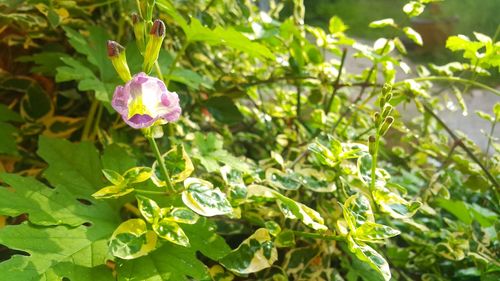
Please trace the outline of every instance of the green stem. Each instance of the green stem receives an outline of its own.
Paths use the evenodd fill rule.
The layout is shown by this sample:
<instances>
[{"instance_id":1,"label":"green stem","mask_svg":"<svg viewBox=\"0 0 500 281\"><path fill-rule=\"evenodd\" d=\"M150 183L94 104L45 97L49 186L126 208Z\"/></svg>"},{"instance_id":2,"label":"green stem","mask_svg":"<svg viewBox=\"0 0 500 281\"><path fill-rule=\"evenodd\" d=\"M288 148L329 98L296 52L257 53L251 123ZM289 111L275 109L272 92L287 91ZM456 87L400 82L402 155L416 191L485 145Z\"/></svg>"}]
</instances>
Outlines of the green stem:
<instances>
[{"instance_id":1,"label":"green stem","mask_svg":"<svg viewBox=\"0 0 500 281\"><path fill-rule=\"evenodd\" d=\"M155 66L157 74L159 79L163 81L163 77L164 78L160 67L158 61L155 61Z\"/></svg>"},{"instance_id":2,"label":"green stem","mask_svg":"<svg viewBox=\"0 0 500 281\"><path fill-rule=\"evenodd\" d=\"M486 155L488 155L490 147L492 142L493 134L495 130L496 122L497 124L496 119L492 124L490 131L490 133L488 137L488 140L486 150ZM495 118L497 118L496 115Z\"/></svg>"},{"instance_id":3,"label":"green stem","mask_svg":"<svg viewBox=\"0 0 500 281\"><path fill-rule=\"evenodd\" d=\"M81 137L81 140L87 140L89 136L88 136L93 123L94 118L99 102L98 100L94 98L92 102L91 106L89 110L89 113L87 117Z\"/></svg>"},{"instance_id":4,"label":"green stem","mask_svg":"<svg viewBox=\"0 0 500 281\"><path fill-rule=\"evenodd\" d=\"M379 132L377 131L375 138L375 144L373 153L372 157L371 174L371 180L369 188L371 198L376 209L377 209L377 205L373 195L375 188L376 176L376 172L378 156L378 155L380 136Z\"/></svg>"},{"instance_id":5,"label":"green stem","mask_svg":"<svg viewBox=\"0 0 500 281\"><path fill-rule=\"evenodd\" d=\"M324 240L337 241L343 241L345 238L342 236L333 236L325 235L317 233L311 233L299 231L293 231L293 233L297 236L303 237L306 238L320 239Z\"/></svg>"},{"instance_id":6,"label":"green stem","mask_svg":"<svg viewBox=\"0 0 500 281\"><path fill-rule=\"evenodd\" d=\"M453 131L452 129L448 127L444 121L427 105L423 104L425 111L429 113L448 133L457 144L459 146L463 149L466 153L483 171L494 187L495 187L497 191L500 187L499 183L496 180L494 176L490 173L486 167L475 155L461 140Z\"/></svg>"},{"instance_id":7,"label":"green stem","mask_svg":"<svg viewBox=\"0 0 500 281\"><path fill-rule=\"evenodd\" d=\"M155 140L152 136L146 136L152 148L161 170L165 178L165 179L167 186L167 191L170 192L175 192L175 190L170 178L170 176L160 152L159 148Z\"/></svg>"},{"instance_id":8,"label":"green stem","mask_svg":"<svg viewBox=\"0 0 500 281\"><path fill-rule=\"evenodd\" d=\"M172 74L176 67L176 65L180 58L185 52L190 43L190 41L186 40L184 44L183 44L181 48L177 53L172 63L169 68L169 70L165 78L165 83L167 87L168 87L171 77Z\"/></svg>"},{"instance_id":9,"label":"green stem","mask_svg":"<svg viewBox=\"0 0 500 281\"><path fill-rule=\"evenodd\" d=\"M100 102L97 112L97 113L91 133L89 137L89 139L94 140L94 139L98 132L100 122L102 115L103 110L103 106Z\"/></svg>"},{"instance_id":10,"label":"green stem","mask_svg":"<svg viewBox=\"0 0 500 281\"><path fill-rule=\"evenodd\" d=\"M347 51L346 47L345 49L344 47L343 51L337 77L333 85L333 91L331 95L329 100L327 102L324 109L326 116L330 111L331 106L339 88L339 84L346 57Z\"/></svg>"},{"instance_id":11,"label":"green stem","mask_svg":"<svg viewBox=\"0 0 500 281\"><path fill-rule=\"evenodd\" d=\"M296 84L297 94L297 99L296 104L297 102L296 113L296 117L299 121L300 120L301 108L301 95L302 89L300 84L298 83Z\"/></svg>"},{"instance_id":12,"label":"green stem","mask_svg":"<svg viewBox=\"0 0 500 281\"><path fill-rule=\"evenodd\" d=\"M153 195L167 195L170 193L166 192L156 191L144 190L138 189L134 189L135 192L140 194Z\"/></svg>"},{"instance_id":13,"label":"green stem","mask_svg":"<svg viewBox=\"0 0 500 281\"><path fill-rule=\"evenodd\" d=\"M444 81L459 82L465 84L469 84L489 91L495 94L496 95L500 96L500 91L486 85L479 82L467 79L455 77L446 77L432 76L428 76L430 77L425 77L413 78L400 81L393 84L393 87L401 86L407 81L408 81L412 80L417 82L426 81Z\"/></svg>"}]
</instances>

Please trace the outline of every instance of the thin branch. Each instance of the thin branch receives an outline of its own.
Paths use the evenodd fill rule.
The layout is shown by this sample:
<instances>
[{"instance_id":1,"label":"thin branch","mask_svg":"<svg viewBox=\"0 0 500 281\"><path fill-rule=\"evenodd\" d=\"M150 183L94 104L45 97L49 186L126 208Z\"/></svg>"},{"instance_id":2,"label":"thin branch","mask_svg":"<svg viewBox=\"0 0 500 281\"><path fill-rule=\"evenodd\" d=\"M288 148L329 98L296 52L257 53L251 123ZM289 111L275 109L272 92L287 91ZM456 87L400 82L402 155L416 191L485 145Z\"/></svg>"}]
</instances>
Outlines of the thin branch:
<instances>
[{"instance_id":1,"label":"thin branch","mask_svg":"<svg viewBox=\"0 0 500 281\"><path fill-rule=\"evenodd\" d=\"M333 90L330 98L326 104L326 106L324 109L326 115L330 112L330 108L339 88L339 84L346 57L347 51L346 47L345 49L344 47L342 54L340 65L338 70L338 74L336 79L333 85Z\"/></svg>"},{"instance_id":2,"label":"thin branch","mask_svg":"<svg viewBox=\"0 0 500 281\"><path fill-rule=\"evenodd\" d=\"M370 69L367 76L365 80L362 84L360 91L350 107L347 107L345 111L343 112L334 125L332 129L334 132L342 120L350 112L352 107L358 103L362 98L363 95L365 91L368 87L372 75L378 65L378 61L373 64L373 65ZM389 40L388 39L382 49L380 54L383 54L388 46L388 44Z\"/></svg>"},{"instance_id":3,"label":"thin branch","mask_svg":"<svg viewBox=\"0 0 500 281\"><path fill-rule=\"evenodd\" d=\"M429 113L448 133L457 144L458 146L462 148L471 159L477 164L478 164L492 184L498 189L500 188L500 187L497 181L483 164L474 154L461 140L453 131L453 130L449 128L443 120L435 113L432 110L428 105L424 104L423 105L425 111Z\"/></svg>"},{"instance_id":4,"label":"thin branch","mask_svg":"<svg viewBox=\"0 0 500 281\"><path fill-rule=\"evenodd\" d=\"M468 84L484 89L493 93L498 96L500 96L500 91L486 85L482 83L475 81L457 77L445 77L433 76L430 76L426 77L422 77L407 79L397 82L393 84L393 87L401 86L402 85L407 81L413 81L417 82L428 81L440 81L455 82L459 82L464 84Z\"/></svg>"}]
</instances>

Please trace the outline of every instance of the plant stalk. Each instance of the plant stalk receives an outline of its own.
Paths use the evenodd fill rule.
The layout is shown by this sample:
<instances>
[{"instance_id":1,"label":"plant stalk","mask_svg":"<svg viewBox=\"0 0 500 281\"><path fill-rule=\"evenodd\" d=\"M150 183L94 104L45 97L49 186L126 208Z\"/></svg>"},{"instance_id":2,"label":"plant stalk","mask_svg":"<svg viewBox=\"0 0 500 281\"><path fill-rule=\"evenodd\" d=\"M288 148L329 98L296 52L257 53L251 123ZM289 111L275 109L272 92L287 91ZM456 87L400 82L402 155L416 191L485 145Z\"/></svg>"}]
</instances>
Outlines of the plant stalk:
<instances>
[{"instance_id":1,"label":"plant stalk","mask_svg":"<svg viewBox=\"0 0 500 281\"><path fill-rule=\"evenodd\" d=\"M171 181L170 176L163 159L158 146L155 140L152 136L146 136L152 148L161 170L165 179L167 186L167 192L175 192L175 189Z\"/></svg>"}]
</instances>

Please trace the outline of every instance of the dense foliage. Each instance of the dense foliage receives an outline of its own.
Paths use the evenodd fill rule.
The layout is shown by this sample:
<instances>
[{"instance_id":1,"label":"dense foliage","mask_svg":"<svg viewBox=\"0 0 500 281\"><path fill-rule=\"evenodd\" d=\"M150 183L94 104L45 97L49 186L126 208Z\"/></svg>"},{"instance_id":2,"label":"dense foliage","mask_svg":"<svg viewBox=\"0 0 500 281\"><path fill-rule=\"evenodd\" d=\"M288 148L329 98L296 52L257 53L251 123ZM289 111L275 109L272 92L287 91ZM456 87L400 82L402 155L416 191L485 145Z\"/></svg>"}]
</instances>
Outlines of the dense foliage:
<instances>
[{"instance_id":1,"label":"dense foliage","mask_svg":"<svg viewBox=\"0 0 500 281\"><path fill-rule=\"evenodd\" d=\"M388 28L395 37L377 39L373 45L363 44L345 34L349 27L338 17L332 17L327 30L304 24L304 1L292 0L292 10L287 14L281 1L271 1L266 12L252 1L157 1L15 0L0 3L1 68L0 77L0 173L0 280L452 280L500 280L498 219L499 213L500 147L493 134L500 119L500 104L491 105L493 114L476 112L491 124L487 149L482 150L461 133L451 130L439 116L444 101L468 112L463 96L475 87L498 97L500 91L482 82L484 78L500 71L500 41L478 32L447 38L447 48L463 55L463 60L442 65L420 65L413 69L401 59L408 53L403 42L425 43L414 29L389 18L371 22L370 28ZM132 128L122 121L132 117L128 111L115 113L114 90L143 71L179 95L182 117L161 119L141 130ZM415 0L403 6L407 17L418 17L432 0ZM147 112L147 102L132 88L130 112ZM346 58L370 61L370 66L357 74L346 70ZM414 108L418 116L408 116L408 108ZM400 78L400 72L413 74L412 78Z\"/></svg>"}]
</instances>

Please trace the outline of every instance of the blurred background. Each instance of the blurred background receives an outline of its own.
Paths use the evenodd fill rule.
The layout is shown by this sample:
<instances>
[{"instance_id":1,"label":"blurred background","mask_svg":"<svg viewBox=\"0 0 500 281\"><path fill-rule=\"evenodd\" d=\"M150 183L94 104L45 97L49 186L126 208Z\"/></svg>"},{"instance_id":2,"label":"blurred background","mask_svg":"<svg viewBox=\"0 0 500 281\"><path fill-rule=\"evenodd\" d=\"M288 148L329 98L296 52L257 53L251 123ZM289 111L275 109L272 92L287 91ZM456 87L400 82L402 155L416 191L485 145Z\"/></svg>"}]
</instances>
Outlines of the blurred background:
<instances>
[{"instance_id":1,"label":"blurred background","mask_svg":"<svg viewBox=\"0 0 500 281\"><path fill-rule=\"evenodd\" d=\"M421 34L424 42L424 47L410 46L413 50L410 55L412 59L427 61L431 60L435 63L446 62L456 57L461 57L458 53L454 54L450 51L445 49L446 38L451 35L462 34L471 37L473 31L481 32L493 38L498 31L500 23L500 0L447 0L430 4L423 14L411 20L402 12L402 8L409 1L401 0L303 0L306 7L306 22L311 25L326 27L331 16L336 15L342 18L349 27L348 34L354 37L369 39L375 39L379 37L392 35L391 29L374 29L368 28L368 24L373 21L385 18L392 18L398 23L410 25Z\"/></svg>"}]
</instances>

